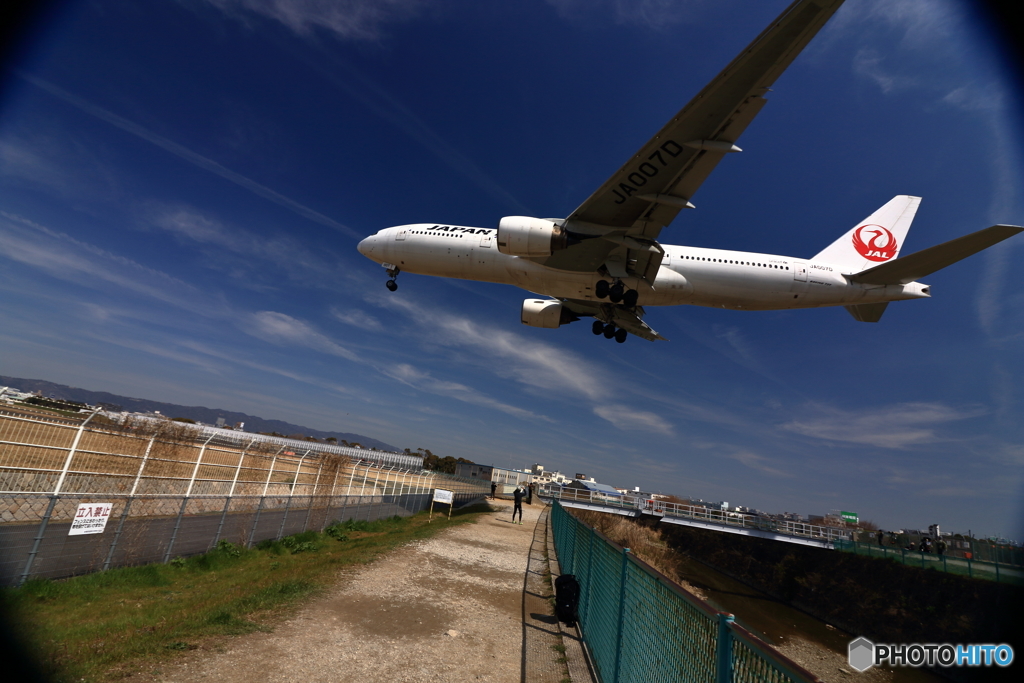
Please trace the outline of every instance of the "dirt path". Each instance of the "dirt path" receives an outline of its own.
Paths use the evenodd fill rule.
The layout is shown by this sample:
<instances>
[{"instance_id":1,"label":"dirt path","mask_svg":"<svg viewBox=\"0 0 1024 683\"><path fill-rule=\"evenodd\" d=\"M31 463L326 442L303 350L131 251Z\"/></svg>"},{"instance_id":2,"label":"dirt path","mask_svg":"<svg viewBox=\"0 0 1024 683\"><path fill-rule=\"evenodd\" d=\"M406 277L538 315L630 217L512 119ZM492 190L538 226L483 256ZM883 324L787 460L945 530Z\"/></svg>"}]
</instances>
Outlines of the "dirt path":
<instances>
[{"instance_id":1,"label":"dirt path","mask_svg":"<svg viewBox=\"0 0 1024 683\"><path fill-rule=\"evenodd\" d=\"M559 683L565 670L551 646L559 642L543 580L544 524L542 505L525 506L523 526L510 524L510 507L498 502L501 511L482 516L478 523L456 527L431 539L406 545L367 565L343 571L335 588L268 634L259 633L223 640L223 653L198 650L172 666L166 666L150 680L182 682L219 681L228 683L321 682L448 682L479 681L517 683L523 680Z\"/></svg>"}]
</instances>

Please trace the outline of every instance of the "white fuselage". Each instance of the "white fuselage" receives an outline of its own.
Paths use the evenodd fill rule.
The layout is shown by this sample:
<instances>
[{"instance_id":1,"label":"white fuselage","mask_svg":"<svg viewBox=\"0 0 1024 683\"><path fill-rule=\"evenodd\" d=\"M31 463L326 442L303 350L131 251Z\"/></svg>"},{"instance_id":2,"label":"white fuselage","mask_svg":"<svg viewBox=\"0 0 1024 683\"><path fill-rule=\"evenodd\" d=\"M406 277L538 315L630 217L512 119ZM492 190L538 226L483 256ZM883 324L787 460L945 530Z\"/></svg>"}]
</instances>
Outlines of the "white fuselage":
<instances>
[{"instance_id":1,"label":"white fuselage","mask_svg":"<svg viewBox=\"0 0 1024 683\"><path fill-rule=\"evenodd\" d=\"M639 278L622 278L625 286L638 291L640 306L694 305L742 310L773 310L873 303L930 297L929 288L919 283L886 286L851 283L836 266L785 256L669 245L662 245L665 255L653 286ZM497 250L495 229L432 224L416 224L387 228L361 241L358 251L378 263L392 264L402 271L419 274L516 285L528 291L552 297L598 301L593 291L598 280L609 278L597 272L574 272L549 268L532 259L506 255Z\"/></svg>"}]
</instances>

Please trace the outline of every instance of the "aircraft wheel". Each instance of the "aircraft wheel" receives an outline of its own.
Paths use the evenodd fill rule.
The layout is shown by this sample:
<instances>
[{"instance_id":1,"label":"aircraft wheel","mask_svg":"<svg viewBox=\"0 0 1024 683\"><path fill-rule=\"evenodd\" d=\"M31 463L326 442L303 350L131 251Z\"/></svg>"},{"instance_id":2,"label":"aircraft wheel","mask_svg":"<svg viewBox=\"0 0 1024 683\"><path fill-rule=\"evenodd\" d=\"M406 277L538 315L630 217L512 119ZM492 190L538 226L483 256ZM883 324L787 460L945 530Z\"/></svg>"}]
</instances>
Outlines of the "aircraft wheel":
<instances>
[{"instance_id":1,"label":"aircraft wheel","mask_svg":"<svg viewBox=\"0 0 1024 683\"><path fill-rule=\"evenodd\" d=\"M618 303L622 301L624 294L624 286L619 282L612 285L609 291L609 298L612 303Z\"/></svg>"},{"instance_id":2,"label":"aircraft wheel","mask_svg":"<svg viewBox=\"0 0 1024 683\"><path fill-rule=\"evenodd\" d=\"M386 286L388 290L393 292L397 290L398 286L396 281L394 280L389 280L386 282Z\"/></svg>"},{"instance_id":3,"label":"aircraft wheel","mask_svg":"<svg viewBox=\"0 0 1024 683\"><path fill-rule=\"evenodd\" d=\"M610 284L605 280L599 280L595 286L595 296L600 299L603 299L607 297L609 293Z\"/></svg>"},{"instance_id":4,"label":"aircraft wheel","mask_svg":"<svg viewBox=\"0 0 1024 683\"><path fill-rule=\"evenodd\" d=\"M599 335L603 333L604 329L604 323L599 320L595 320L592 327L592 331L594 335Z\"/></svg>"},{"instance_id":5,"label":"aircraft wheel","mask_svg":"<svg viewBox=\"0 0 1024 683\"><path fill-rule=\"evenodd\" d=\"M609 323L603 327L603 333L606 338L610 339L614 337L616 333L616 328L614 324Z\"/></svg>"},{"instance_id":6,"label":"aircraft wheel","mask_svg":"<svg viewBox=\"0 0 1024 683\"><path fill-rule=\"evenodd\" d=\"M625 342L628 336L628 332L624 329L620 329L616 331L614 337L616 342L621 344Z\"/></svg>"},{"instance_id":7,"label":"aircraft wheel","mask_svg":"<svg viewBox=\"0 0 1024 683\"><path fill-rule=\"evenodd\" d=\"M634 290L628 290L623 296L622 302L626 307L631 308L635 307L637 305L638 297L638 291Z\"/></svg>"}]
</instances>

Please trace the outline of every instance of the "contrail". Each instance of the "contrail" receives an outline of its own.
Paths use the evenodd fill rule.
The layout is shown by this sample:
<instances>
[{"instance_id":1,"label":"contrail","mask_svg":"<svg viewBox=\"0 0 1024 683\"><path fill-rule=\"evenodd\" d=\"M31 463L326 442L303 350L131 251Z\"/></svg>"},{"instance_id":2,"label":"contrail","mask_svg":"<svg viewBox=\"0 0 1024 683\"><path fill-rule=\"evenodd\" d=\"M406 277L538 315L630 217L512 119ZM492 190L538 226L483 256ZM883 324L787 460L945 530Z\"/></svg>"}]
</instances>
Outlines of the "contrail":
<instances>
[{"instance_id":1,"label":"contrail","mask_svg":"<svg viewBox=\"0 0 1024 683\"><path fill-rule=\"evenodd\" d=\"M357 239L363 237L354 230L336 221L225 167L174 142L156 134L137 124L82 99L46 81L22 72L14 71L17 76L81 110L151 143L199 167L215 174L279 205L286 207L301 216L315 222L332 228L346 235Z\"/></svg>"}]
</instances>

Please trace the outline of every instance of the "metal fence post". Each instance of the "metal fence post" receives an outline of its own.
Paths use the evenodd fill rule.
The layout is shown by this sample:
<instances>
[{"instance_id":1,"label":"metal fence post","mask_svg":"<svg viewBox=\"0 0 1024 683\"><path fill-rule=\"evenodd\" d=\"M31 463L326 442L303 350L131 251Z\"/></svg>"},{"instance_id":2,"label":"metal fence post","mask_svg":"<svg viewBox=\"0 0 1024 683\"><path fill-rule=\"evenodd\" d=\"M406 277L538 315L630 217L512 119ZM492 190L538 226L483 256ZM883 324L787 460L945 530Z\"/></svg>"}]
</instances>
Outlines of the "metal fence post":
<instances>
[{"instance_id":1,"label":"metal fence post","mask_svg":"<svg viewBox=\"0 0 1024 683\"><path fill-rule=\"evenodd\" d=\"M303 527L303 531L307 531L313 507L317 487L322 470L323 462L323 456L321 456L320 463L313 487L313 490L311 494L306 518Z\"/></svg>"},{"instance_id":2,"label":"metal fence post","mask_svg":"<svg viewBox=\"0 0 1024 683\"><path fill-rule=\"evenodd\" d=\"M586 599L586 607L584 617L584 623L589 615L589 607L591 603L591 587L594 582L592 568L593 545L596 532L594 528L588 526L589 532L588 552L587 561L587 576Z\"/></svg>"},{"instance_id":3,"label":"metal fence post","mask_svg":"<svg viewBox=\"0 0 1024 683\"><path fill-rule=\"evenodd\" d=\"M340 466L335 468L335 476L332 485L331 492L328 497L323 522L320 531L323 532L327 525L330 515L331 505L335 498L335 493Z\"/></svg>"},{"instance_id":4,"label":"metal fence post","mask_svg":"<svg viewBox=\"0 0 1024 683\"><path fill-rule=\"evenodd\" d=\"M106 558L102 568L103 571L109 569L115 550L126 520L144 469L156 438L155 434L150 440L145 451L134 481L126 501L121 517Z\"/></svg>"},{"instance_id":5,"label":"metal fence post","mask_svg":"<svg viewBox=\"0 0 1024 683\"><path fill-rule=\"evenodd\" d=\"M291 488L288 497L282 520L276 540L280 541L283 536L283 534L287 518L290 510L290 506L293 499L295 489L301 472L301 468L304 460L308 455L310 451L308 449L300 458L299 463L296 469Z\"/></svg>"},{"instance_id":6,"label":"metal fence post","mask_svg":"<svg viewBox=\"0 0 1024 683\"><path fill-rule=\"evenodd\" d=\"M269 470L258 508L254 517L254 520L249 539L247 544L247 548L252 548L254 537L262 509L263 509L270 482L278 455L285 449L283 445L273 457Z\"/></svg>"},{"instance_id":7,"label":"metal fence post","mask_svg":"<svg viewBox=\"0 0 1024 683\"><path fill-rule=\"evenodd\" d=\"M364 477L361 484L360 494L360 504L364 504L364 499L365 485L368 477L369 471L369 463L363 466L366 468L364 472ZM367 515L367 522L369 519L369 509Z\"/></svg>"},{"instance_id":8,"label":"metal fence post","mask_svg":"<svg viewBox=\"0 0 1024 683\"><path fill-rule=\"evenodd\" d=\"M96 409L80 425L70 448L63 468L50 498L48 505L34 539L32 548L28 556L25 568L19 579L19 585L23 584L29 576L50 519L64 482L84 431L87 424L100 410Z\"/></svg>"},{"instance_id":9,"label":"metal fence post","mask_svg":"<svg viewBox=\"0 0 1024 683\"><path fill-rule=\"evenodd\" d=\"M181 507L166 551L163 560L164 564L169 561L180 525L199 469L201 465L203 456L208 444L215 437L212 434L201 447L187 489L183 498Z\"/></svg>"},{"instance_id":10,"label":"metal fence post","mask_svg":"<svg viewBox=\"0 0 1024 683\"><path fill-rule=\"evenodd\" d=\"M622 553L619 600L619 609L617 629L616 648L614 663L613 683L618 683L620 679L620 670L622 647L622 640L623 626L625 614L625 590L627 577L629 548L623 548Z\"/></svg>"},{"instance_id":11,"label":"metal fence post","mask_svg":"<svg viewBox=\"0 0 1024 683\"><path fill-rule=\"evenodd\" d=\"M342 510L339 516L340 516L343 521L346 508L349 501L349 496L351 492L352 486L356 472L356 463L349 460L352 467L352 471L347 489L345 496L345 500L342 507Z\"/></svg>"},{"instance_id":12,"label":"metal fence post","mask_svg":"<svg viewBox=\"0 0 1024 683\"><path fill-rule=\"evenodd\" d=\"M733 678L732 663L732 646L733 642L731 626L735 619L734 615L726 613L718 613L718 639L716 651L717 655L716 668L716 683L732 683Z\"/></svg>"},{"instance_id":13,"label":"metal fence post","mask_svg":"<svg viewBox=\"0 0 1024 683\"><path fill-rule=\"evenodd\" d=\"M211 547L215 547L219 541L233 494L247 450L257 441L254 438L242 451L228 494L226 498L224 507L217 531Z\"/></svg>"}]
</instances>

